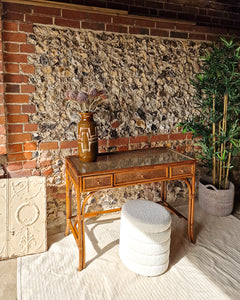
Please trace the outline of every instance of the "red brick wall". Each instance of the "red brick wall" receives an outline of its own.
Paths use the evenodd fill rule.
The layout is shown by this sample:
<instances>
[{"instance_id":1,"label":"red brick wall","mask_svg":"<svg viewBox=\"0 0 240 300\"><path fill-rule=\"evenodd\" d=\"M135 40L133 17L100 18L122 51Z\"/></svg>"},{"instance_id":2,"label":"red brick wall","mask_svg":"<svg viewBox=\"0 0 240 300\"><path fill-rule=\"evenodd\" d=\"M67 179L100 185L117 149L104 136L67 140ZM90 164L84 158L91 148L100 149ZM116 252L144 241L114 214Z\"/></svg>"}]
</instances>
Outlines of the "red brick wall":
<instances>
[{"instance_id":1,"label":"red brick wall","mask_svg":"<svg viewBox=\"0 0 240 300\"><path fill-rule=\"evenodd\" d=\"M196 1L190 0L130 0L123 1L119 0L69 0L65 1L53 0L49 0L53 2L61 2L91 6L95 6L105 8L124 10L130 14L164 18L171 18L173 19L195 21L199 25L225 27L240 30L240 3L236 0L214 0L210 1L206 0L200 0Z\"/></svg>"},{"instance_id":2,"label":"red brick wall","mask_svg":"<svg viewBox=\"0 0 240 300\"><path fill-rule=\"evenodd\" d=\"M29 104L29 95L35 90L34 85L28 84L28 75L34 73L34 65L29 65L27 57L29 53L34 53L35 50L33 45L27 43L27 35L33 33L33 24L43 24L67 27L135 34L142 34L172 38L188 39L209 41L215 39L220 35L229 33L227 29L201 26L192 23L173 21L165 21L155 18L150 18L125 15L119 15L112 13L99 13L61 8L46 7L11 3L3 3L2 27L2 36L3 42L0 41L0 52L2 57L2 44L3 46L3 67L4 76L2 77L2 59L0 61L0 78L2 79L0 84L0 154L5 154L7 145L8 169L10 176L14 177L18 176L47 175L51 174L52 169L47 160L37 166L36 160L33 155L36 150L70 149L72 154L77 153L77 142L65 141L47 142L38 144L32 140L32 134L38 130L38 125L28 123L29 117L35 111L35 106ZM166 141L170 144L174 141L179 140L187 142L192 138L188 135L176 133L149 137L144 136L132 138L123 138L99 141L99 151L103 152L110 149L113 151L137 148L143 145L148 146L153 146L162 141ZM3 85L5 88L5 95L3 99ZM5 113L6 115L6 127L5 124Z\"/></svg>"},{"instance_id":3,"label":"red brick wall","mask_svg":"<svg viewBox=\"0 0 240 300\"><path fill-rule=\"evenodd\" d=\"M0 36L0 155L3 155L7 153L6 144L6 119L5 112L4 93L3 74L3 53L2 44L3 46L2 39L2 33ZM2 11L2 3L0 0L0 11ZM2 31L2 20L0 20L0 21L1 33Z\"/></svg>"}]
</instances>

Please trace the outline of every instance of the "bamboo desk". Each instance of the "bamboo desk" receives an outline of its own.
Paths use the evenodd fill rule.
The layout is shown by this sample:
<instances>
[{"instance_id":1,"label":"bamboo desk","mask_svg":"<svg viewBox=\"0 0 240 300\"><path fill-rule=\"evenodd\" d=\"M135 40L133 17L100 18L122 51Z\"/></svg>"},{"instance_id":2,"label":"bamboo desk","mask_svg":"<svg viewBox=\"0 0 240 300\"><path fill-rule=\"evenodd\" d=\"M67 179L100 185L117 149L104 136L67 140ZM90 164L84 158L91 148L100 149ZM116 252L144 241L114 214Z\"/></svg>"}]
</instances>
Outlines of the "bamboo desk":
<instances>
[{"instance_id":1,"label":"bamboo desk","mask_svg":"<svg viewBox=\"0 0 240 300\"><path fill-rule=\"evenodd\" d=\"M70 156L66 157L66 228L65 235L68 235L70 228L72 232L77 244L79 252L79 271L85 268L85 240L84 219L90 217L105 213L118 211L122 208L117 208L109 210L87 213L85 213L85 205L92 194L99 190L155 182L161 182L161 199L158 203L165 206L169 210L187 221L188 231L188 238L190 242L194 242L193 231L194 208L195 186L195 168L196 162L195 160L177 152L166 148L153 148L149 149L99 154L96 162L86 163L81 162L77 156ZM166 202L167 189L166 183L171 180L183 180L189 189L188 218L184 216ZM73 185L76 193L77 211L77 215L72 216L72 189Z\"/></svg>"}]
</instances>

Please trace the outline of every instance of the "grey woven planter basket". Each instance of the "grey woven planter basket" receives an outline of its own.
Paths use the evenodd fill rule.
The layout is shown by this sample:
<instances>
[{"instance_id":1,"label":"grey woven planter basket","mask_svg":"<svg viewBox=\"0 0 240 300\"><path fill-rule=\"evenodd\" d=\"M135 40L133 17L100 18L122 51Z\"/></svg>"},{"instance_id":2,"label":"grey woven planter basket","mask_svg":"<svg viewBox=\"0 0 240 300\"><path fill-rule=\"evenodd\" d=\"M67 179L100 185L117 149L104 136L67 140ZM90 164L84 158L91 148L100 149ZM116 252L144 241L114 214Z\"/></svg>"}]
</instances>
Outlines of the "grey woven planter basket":
<instances>
[{"instance_id":1,"label":"grey woven planter basket","mask_svg":"<svg viewBox=\"0 0 240 300\"><path fill-rule=\"evenodd\" d=\"M208 213L212 215L219 216L226 216L232 213L234 202L234 196L235 190L234 185L231 181L229 184L229 189L225 190L219 190L212 185L212 178L210 177L205 177L199 180L199 203L202 208Z\"/></svg>"}]
</instances>

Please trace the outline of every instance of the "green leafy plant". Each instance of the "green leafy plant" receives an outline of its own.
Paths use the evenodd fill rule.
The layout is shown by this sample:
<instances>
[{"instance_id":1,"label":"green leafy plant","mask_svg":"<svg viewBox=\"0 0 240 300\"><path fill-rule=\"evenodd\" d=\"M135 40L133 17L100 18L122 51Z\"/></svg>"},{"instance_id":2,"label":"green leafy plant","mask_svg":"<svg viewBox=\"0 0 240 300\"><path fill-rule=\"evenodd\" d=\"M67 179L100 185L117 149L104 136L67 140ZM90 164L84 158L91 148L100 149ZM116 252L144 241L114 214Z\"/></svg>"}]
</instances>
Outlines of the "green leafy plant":
<instances>
[{"instance_id":1,"label":"green leafy plant","mask_svg":"<svg viewBox=\"0 0 240 300\"><path fill-rule=\"evenodd\" d=\"M193 132L193 138L198 137L200 141L196 144L201 147L201 153L198 157L209 170L212 174L213 184L218 189L228 189L229 170L233 167L234 160L240 152L240 53L240 48L233 38L228 41L222 37L218 43L212 45L210 50L205 57L201 57L202 61L202 69L200 73L196 74L191 83L195 89L195 93L194 102L197 113L178 125L183 127L183 132Z\"/></svg>"}]
</instances>

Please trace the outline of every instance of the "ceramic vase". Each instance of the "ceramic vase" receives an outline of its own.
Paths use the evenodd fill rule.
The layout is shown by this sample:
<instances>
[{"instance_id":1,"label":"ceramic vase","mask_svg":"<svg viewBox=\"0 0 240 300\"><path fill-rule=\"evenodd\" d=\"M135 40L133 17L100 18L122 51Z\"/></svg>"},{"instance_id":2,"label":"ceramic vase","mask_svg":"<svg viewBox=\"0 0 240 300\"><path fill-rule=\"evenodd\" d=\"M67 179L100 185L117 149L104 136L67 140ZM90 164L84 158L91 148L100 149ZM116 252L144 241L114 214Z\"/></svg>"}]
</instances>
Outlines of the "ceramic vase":
<instances>
[{"instance_id":1,"label":"ceramic vase","mask_svg":"<svg viewBox=\"0 0 240 300\"><path fill-rule=\"evenodd\" d=\"M93 118L94 114L95 113L80 113L81 117L81 121L78 124L78 147L79 159L83 162L92 162L96 161L98 154L98 140L97 129L96 124Z\"/></svg>"}]
</instances>

